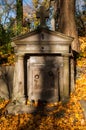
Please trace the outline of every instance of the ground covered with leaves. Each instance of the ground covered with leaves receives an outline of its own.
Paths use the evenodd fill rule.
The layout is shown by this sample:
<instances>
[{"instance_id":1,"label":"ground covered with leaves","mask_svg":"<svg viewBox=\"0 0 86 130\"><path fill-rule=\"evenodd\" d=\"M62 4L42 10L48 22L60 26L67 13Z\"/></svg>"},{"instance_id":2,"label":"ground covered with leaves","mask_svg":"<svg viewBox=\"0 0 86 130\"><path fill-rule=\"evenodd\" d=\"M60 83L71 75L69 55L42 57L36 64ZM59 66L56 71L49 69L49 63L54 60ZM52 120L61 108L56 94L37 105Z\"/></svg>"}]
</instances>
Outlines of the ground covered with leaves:
<instances>
[{"instance_id":1,"label":"ground covered with leaves","mask_svg":"<svg viewBox=\"0 0 86 130\"><path fill-rule=\"evenodd\" d=\"M6 105L7 105L9 101L0 100L0 130L86 130L86 123L85 118L83 113L84 109L81 107L80 100L86 100L86 39L85 37L81 37L83 38L80 38L80 47L81 51L80 56L77 61L77 73L78 73L76 82L75 89L74 93L71 93L70 98L67 102L62 103L60 102L56 104L49 104L51 105L47 106L49 111L46 111L46 109L43 110L38 112L39 113L30 114L26 114L8 115L6 112Z\"/></svg>"}]
</instances>

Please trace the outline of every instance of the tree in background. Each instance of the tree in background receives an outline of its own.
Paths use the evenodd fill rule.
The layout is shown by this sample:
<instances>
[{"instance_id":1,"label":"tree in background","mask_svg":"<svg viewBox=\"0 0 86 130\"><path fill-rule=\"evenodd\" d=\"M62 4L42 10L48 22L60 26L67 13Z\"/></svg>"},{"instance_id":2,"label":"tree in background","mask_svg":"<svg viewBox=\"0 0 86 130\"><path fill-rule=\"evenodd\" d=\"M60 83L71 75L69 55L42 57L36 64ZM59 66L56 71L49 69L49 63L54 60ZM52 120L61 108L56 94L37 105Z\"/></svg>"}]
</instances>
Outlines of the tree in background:
<instances>
[{"instance_id":1,"label":"tree in background","mask_svg":"<svg viewBox=\"0 0 86 130\"><path fill-rule=\"evenodd\" d=\"M10 39L9 33L7 32L6 31L3 26L4 25L0 24L0 46L4 45L9 43Z\"/></svg>"},{"instance_id":2,"label":"tree in background","mask_svg":"<svg viewBox=\"0 0 86 130\"><path fill-rule=\"evenodd\" d=\"M16 0L17 14L16 12L17 24L17 34L20 34L22 32L23 20L23 1L21 0Z\"/></svg>"},{"instance_id":3,"label":"tree in background","mask_svg":"<svg viewBox=\"0 0 86 130\"><path fill-rule=\"evenodd\" d=\"M72 43L72 50L78 52L79 52L79 46L78 35L76 26L75 17L75 0L59 0L60 8L59 23L58 22L60 31L61 32L69 36L74 37L74 41Z\"/></svg>"},{"instance_id":4,"label":"tree in background","mask_svg":"<svg viewBox=\"0 0 86 130\"><path fill-rule=\"evenodd\" d=\"M11 17L15 17L15 4L14 0L3 0L5 1L1 0L0 3L0 45L4 45L10 42L10 39L13 35L14 37L12 27L14 24L14 22L12 22L16 20L15 19ZM14 14L14 16L11 16L11 14Z\"/></svg>"},{"instance_id":5,"label":"tree in background","mask_svg":"<svg viewBox=\"0 0 86 130\"><path fill-rule=\"evenodd\" d=\"M8 22L10 22L10 17L15 17L16 13L15 14L16 10L15 12L16 8L16 4L15 0L0 0L0 24L3 24L4 26L7 25Z\"/></svg>"},{"instance_id":6,"label":"tree in background","mask_svg":"<svg viewBox=\"0 0 86 130\"><path fill-rule=\"evenodd\" d=\"M21 33L19 32L22 32L22 25L27 31L31 31L30 27L31 29L33 25L33 30L37 28L38 25L39 27L39 21L36 17L36 12L39 11L39 7L42 5L44 5L47 11L48 9L51 14L50 19L48 20L47 24L51 27L50 21L49 20L52 20L52 22L55 18L55 23L56 23L54 28L57 30L59 25L59 31L68 35L69 36L70 34L73 38L75 34L76 35L77 35L75 20L75 0L42 0L44 1L38 0L31 0L33 1L32 12L29 9L27 12L28 18L26 18L25 13L23 11L23 6L26 6L24 5L23 4L23 0L4 0L5 3L4 4L0 4L4 8L0 11L0 15L2 22L3 20L3 13L5 13L4 21L3 26L6 30L8 32L10 32L11 36L14 36ZM72 47L75 50L79 50L79 46L78 42L77 37L76 37L74 42L77 44L77 48L76 46L73 42ZM15 15L9 15L13 13L16 14L16 18L15 19ZM82 22L77 22L80 24L78 24L80 27L81 23ZM81 13L82 17L81 18L84 19L85 19ZM28 16L31 15L31 18ZM77 29L79 30L82 28ZM4 1L2 0L1 0L2 2ZM24 33L26 32L25 30ZM84 6L83 8L85 8ZM80 20L80 16L79 18ZM25 17L25 21L24 19ZM59 18L59 22L58 20ZM78 21L80 21L79 19ZM51 7L51 10L50 9ZM77 20L77 17L76 18ZM5 23L7 24L4 24ZM63 26L64 25L66 26Z\"/></svg>"},{"instance_id":7,"label":"tree in background","mask_svg":"<svg viewBox=\"0 0 86 130\"><path fill-rule=\"evenodd\" d=\"M14 63L13 56L12 57L13 50L10 43L11 41L11 39L14 35L15 34L12 27L13 27L15 19L16 18L12 18L15 17L15 1L13 0L0 0L0 64L4 64L6 61L7 63L8 61L10 63L9 64ZM9 61L10 58L10 61L13 61L11 62L10 62Z\"/></svg>"},{"instance_id":8,"label":"tree in background","mask_svg":"<svg viewBox=\"0 0 86 130\"><path fill-rule=\"evenodd\" d=\"M76 23L79 35L80 36L86 36L86 1L84 0L83 1L84 4L80 7L79 6L81 5L77 4L76 5L76 15L75 20L76 18Z\"/></svg>"}]
</instances>

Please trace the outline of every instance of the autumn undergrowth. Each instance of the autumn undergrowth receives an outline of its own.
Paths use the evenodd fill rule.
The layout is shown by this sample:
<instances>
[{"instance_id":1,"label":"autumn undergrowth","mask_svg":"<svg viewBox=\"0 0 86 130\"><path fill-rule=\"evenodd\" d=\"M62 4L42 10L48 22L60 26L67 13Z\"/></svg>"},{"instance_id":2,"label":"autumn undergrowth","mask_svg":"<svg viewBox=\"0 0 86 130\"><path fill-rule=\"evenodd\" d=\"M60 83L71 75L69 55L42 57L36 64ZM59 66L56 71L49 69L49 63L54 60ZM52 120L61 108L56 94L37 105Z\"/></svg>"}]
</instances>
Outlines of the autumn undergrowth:
<instances>
[{"instance_id":1,"label":"autumn undergrowth","mask_svg":"<svg viewBox=\"0 0 86 130\"><path fill-rule=\"evenodd\" d=\"M86 55L86 37L81 37L79 38L80 42L80 47L81 51L80 56L77 60L77 68L80 68L77 71L81 70L79 75L76 81L75 87L75 91L74 92L70 94L70 98L68 102L63 102L65 103L60 102L55 104L50 104L48 107L48 109L50 109L53 111L47 111L45 110L38 113L32 114L24 114L8 115L6 112L6 105L7 105L9 101L5 100L0 100L0 130L86 130L86 123L83 112L84 111L80 104L80 100L86 100L86 59L85 61ZM51 109L53 107L56 109Z\"/></svg>"}]
</instances>

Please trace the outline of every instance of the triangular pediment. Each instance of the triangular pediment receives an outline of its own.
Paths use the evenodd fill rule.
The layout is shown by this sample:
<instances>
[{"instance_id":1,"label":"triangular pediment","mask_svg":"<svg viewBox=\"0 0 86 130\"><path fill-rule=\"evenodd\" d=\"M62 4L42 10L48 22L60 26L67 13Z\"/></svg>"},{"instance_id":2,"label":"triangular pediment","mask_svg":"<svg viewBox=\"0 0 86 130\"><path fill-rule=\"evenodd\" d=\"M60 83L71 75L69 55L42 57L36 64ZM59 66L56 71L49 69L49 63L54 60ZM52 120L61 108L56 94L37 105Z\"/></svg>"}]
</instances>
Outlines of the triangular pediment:
<instances>
[{"instance_id":1,"label":"triangular pediment","mask_svg":"<svg viewBox=\"0 0 86 130\"><path fill-rule=\"evenodd\" d=\"M23 35L21 35L17 37L13 38L12 42L13 40L15 43L20 42L40 42L38 41L42 42L40 41L45 42L65 42L69 43L73 41L73 38L65 35L61 33L58 32L45 29L41 29L27 33Z\"/></svg>"}]
</instances>

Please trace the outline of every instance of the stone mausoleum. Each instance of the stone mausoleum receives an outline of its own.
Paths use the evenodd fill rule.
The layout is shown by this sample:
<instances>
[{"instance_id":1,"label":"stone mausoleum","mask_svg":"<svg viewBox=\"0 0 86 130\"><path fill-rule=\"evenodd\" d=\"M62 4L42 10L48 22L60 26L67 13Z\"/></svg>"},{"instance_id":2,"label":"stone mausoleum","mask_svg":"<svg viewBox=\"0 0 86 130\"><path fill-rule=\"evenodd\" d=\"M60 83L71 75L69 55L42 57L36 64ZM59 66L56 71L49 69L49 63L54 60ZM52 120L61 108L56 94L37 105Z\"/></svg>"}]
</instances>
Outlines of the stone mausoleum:
<instances>
[{"instance_id":1,"label":"stone mausoleum","mask_svg":"<svg viewBox=\"0 0 86 130\"><path fill-rule=\"evenodd\" d=\"M45 29L42 28L32 32L19 36L14 38L13 41L15 45L16 62L15 63L14 78L13 89L12 100L20 100L22 103L25 102L26 98L31 101L39 101L39 100L43 101L52 102L56 102L60 100L62 100L69 97L69 94L71 90L71 72L70 74L71 66L70 62L71 60L71 44L73 40L73 38L66 36L65 35L58 32L52 31Z\"/></svg>"}]
</instances>

